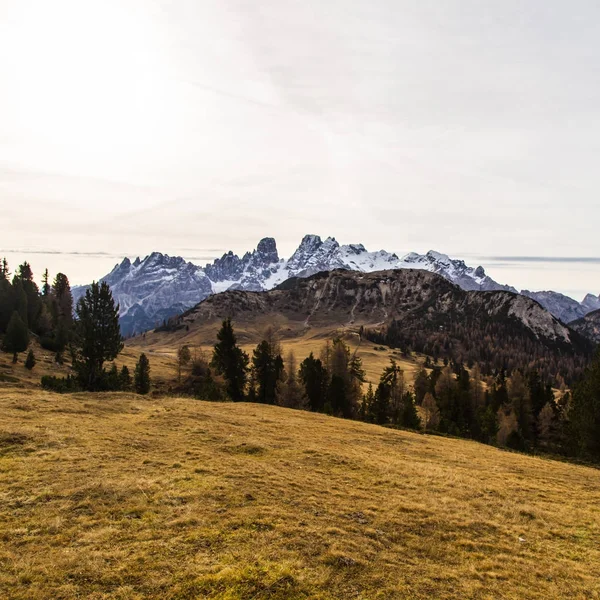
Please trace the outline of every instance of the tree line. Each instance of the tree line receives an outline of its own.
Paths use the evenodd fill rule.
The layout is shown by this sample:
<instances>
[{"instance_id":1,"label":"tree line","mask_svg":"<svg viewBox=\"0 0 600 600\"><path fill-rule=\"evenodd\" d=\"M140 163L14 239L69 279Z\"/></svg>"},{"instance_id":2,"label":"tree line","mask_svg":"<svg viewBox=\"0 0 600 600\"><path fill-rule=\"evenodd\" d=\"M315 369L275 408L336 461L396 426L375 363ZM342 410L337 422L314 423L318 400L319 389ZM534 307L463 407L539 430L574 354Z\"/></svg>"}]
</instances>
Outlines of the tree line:
<instances>
[{"instance_id":1,"label":"tree line","mask_svg":"<svg viewBox=\"0 0 600 600\"><path fill-rule=\"evenodd\" d=\"M66 351L70 356L73 374L66 377L46 376L42 378L42 387L60 392L84 390L89 391L101 391L134 390L139 393L148 393L150 389L150 366L146 355L141 355L132 377L125 364L119 371L114 361L124 347L119 324L119 306L115 304L110 288L106 283L93 283L74 308L69 278L64 273L58 273L51 284L47 269L43 276L41 290L35 282L30 265L26 262L20 265L12 278L5 258L0 265L0 330L3 351L13 353L13 363L17 363L19 354L28 350L32 336L39 340L41 347L54 353L56 364L64 363ZM37 362L34 352L30 349L24 366L32 370ZM109 369L105 368L108 363L112 363Z\"/></svg>"},{"instance_id":2,"label":"tree line","mask_svg":"<svg viewBox=\"0 0 600 600\"><path fill-rule=\"evenodd\" d=\"M218 333L211 360L201 358L194 361L191 374L180 391L190 392L202 399L256 402L312 411L389 426L395 426L456 436L527 452L540 452L600 459L600 353L573 391L553 389L553 380L534 370L514 370L509 377L502 368L496 375L485 375L477 364L468 369L463 363L445 360L443 364L435 364L429 357L418 369L411 387L406 380L404 372L392 357L376 386L370 385L363 391L366 379L361 359L339 338L325 344L318 357L312 353L297 366L293 352L283 358L281 347L272 330L268 330L250 356L240 348L230 319L225 319ZM189 348L183 354L190 360Z\"/></svg>"},{"instance_id":3,"label":"tree line","mask_svg":"<svg viewBox=\"0 0 600 600\"><path fill-rule=\"evenodd\" d=\"M48 270L44 273L41 291L34 280L33 273L29 263L25 262L19 266L12 277L6 259L3 259L0 268L0 333L3 337L2 349L13 354L13 362L17 362L19 353L27 351L31 335L37 336L42 347L55 353L58 362L62 362L63 355L70 342L73 326L73 301L69 281L66 275L59 272L50 284Z\"/></svg>"}]
</instances>

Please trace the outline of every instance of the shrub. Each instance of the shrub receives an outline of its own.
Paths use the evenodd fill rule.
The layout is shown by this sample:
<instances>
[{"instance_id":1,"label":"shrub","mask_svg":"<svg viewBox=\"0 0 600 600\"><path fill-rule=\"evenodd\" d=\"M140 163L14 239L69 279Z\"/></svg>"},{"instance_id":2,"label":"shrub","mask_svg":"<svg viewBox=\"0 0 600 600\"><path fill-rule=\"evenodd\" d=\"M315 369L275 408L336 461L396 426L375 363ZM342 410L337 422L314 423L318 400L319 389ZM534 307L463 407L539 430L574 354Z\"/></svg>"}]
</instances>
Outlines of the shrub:
<instances>
[{"instance_id":1,"label":"shrub","mask_svg":"<svg viewBox=\"0 0 600 600\"><path fill-rule=\"evenodd\" d=\"M30 349L26 359L25 366L28 370L32 370L35 366L36 365L36 361L35 356L33 350Z\"/></svg>"},{"instance_id":2,"label":"shrub","mask_svg":"<svg viewBox=\"0 0 600 600\"><path fill-rule=\"evenodd\" d=\"M59 393L70 393L80 391L80 388L76 379L69 375L65 378L53 376L43 376L41 380L42 389Z\"/></svg>"}]
</instances>

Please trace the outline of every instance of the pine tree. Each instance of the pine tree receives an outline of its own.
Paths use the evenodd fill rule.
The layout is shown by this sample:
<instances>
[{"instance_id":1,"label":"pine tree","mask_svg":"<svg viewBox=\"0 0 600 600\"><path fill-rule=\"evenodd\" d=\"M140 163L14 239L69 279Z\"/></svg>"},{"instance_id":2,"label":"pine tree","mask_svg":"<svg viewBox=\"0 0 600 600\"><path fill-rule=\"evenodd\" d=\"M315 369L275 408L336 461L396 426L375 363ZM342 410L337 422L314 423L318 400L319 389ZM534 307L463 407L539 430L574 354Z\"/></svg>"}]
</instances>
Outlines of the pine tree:
<instances>
[{"instance_id":1,"label":"pine tree","mask_svg":"<svg viewBox=\"0 0 600 600\"><path fill-rule=\"evenodd\" d=\"M248 369L249 357L242 349L238 347L236 339L230 319L226 319L217 335L218 343L214 346L213 356L210 365L218 375L222 375L226 383L226 393L232 401L237 402L244 400Z\"/></svg>"},{"instance_id":2,"label":"pine tree","mask_svg":"<svg viewBox=\"0 0 600 600\"><path fill-rule=\"evenodd\" d=\"M296 409L307 409L308 403L304 396L298 377L295 354L291 350L286 357L284 377L278 395L278 403L283 406Z\"/></svg>"},{"instance_id":3,"label":"pine tree","mask_svg":"<svg viewBox=\"0 0 600 600\"><path fill-rule=\"evenodd\" d=\"M115 359L124 347L119 324L119 307L115 305L113 297L108 285L104 282L100 284L94 282L77 304L77 336L74 367L78 374L80 384L90 392L99 389L104 373L104 363Z\"/></svg>"},{"instance_id":4,"label":"pine tree","mask_svg":"<svg viewBox=\"0 0 600 600\"><path fill-rule=\"evenodd\" d=\"M73 318L73 301L71 289L68 277L62 273L58 273L53 281L52 292L55 301L53 312L54 324L57 329L62 324L68 330L71 326Z\"/></svg>"},{"instance_id":5,"label":"pine tree","mask_svg":"<svg viewBox=\"0 0 600 600\"><path fill-rule=\"evenodd\" d=\"M36 361L35 356L33 350L30 349L25 363L25 368L32 371L36 364Z\"/></svg>"},{"instance_id":6,"label":"pine tree","mask_svg":"<svg viewBox=\"0 0 600 600\"><path fill-rule=\"evenodd\" d=\"M320 359L316 359L311 351L309 356L300 364L300 379L304 388L304 393L307 399L310 410L316 412L323 412L327 395L328 375Z\"/></svg>"},{"instance_id":7,"label":"pine tree","mask_svg":"<svg viewBox=\"0 0 600 600\"><path fill-rule=\"evenodd\" d=\"M41 292L43 297L48 297L50 293L51 289L51 287L49 281L49 272L47 268L46 267L42 280L42 292Z\"/></svg>"},{"instance_id":8,"label":"pine tree","mask_svg":"<svg viewBox=\"0 0 600 600\"><path fill-rule=\"evenodd\" d=\"M8 263L6 258L3 258L1 263L0 266L0 280L4 279L5 280L9 280L10 275Z\"/></svg>"},{"instance_id":9,"label":"pine tree","mask_svg":"<svg viewBox=\"0 0 600 600\"><path fill-rule=\"evenodd\" d=\"M256 401L261 403L270 404L277 404L277 396L278 386L283 374L284 368L283 360L276 346L268 341L264 340L258 344L253 353L252 362L252 378L256 388Z\"/></svg>"},{"instance_id":10,"label":"pine tree","mask_svg":"<svg viewBox=\"0 0 600 600\"><path fill-rule=\"evenodd\" d=\"M403 399L403 412L401 425L407 428L417 430L421 429L421 421L418 415L413 394L410 392L405 392Z\"/></svg>"},{"instance_id":11,"label":"pine tree","mask_svg":"<svg viewBox=\"0 0 600 600\"><path fill-rule=\"evenodd\" d=\"M390 417L390 397L391 393L390 386L380 381L376 389L374 396L374 400L371 404L370 421L380 425L388 424Z\"/></svg>"},{"instance_id":12,"label":"pine tree","mask_svg":"<svg viewBox=\"0 0 600 600\"><path fill-rule=\"evenodd\" d=\"M142 353L136 365L134 376L134 386L136 393L144 395L149 393L151 385L150 372L150 366L149 361L146 355Z\"/></svg>"},{"instance_id":13,"label":"pine tree","mask_svg":"<svg viewBox=\"0 0 600 600\"><path fill-rule=\"evenodd\" d=\"M12 291L13 303L12 310L17 311L21 319L26 326L29 326L28 317L28 299L22 281L19 277L15 276L12 283Z\"/></svg>"},{"instance_id":14,"label":"pine tree","mask_svg":"<svg viewBox=\"0 0 600 600\"><path fill-rule=\"evenodd\" d=\"M7 277L0 277L0 334L5 332L13 312L15 309L14 290L10 282Z\"/></svg>"},{"instance_id":15,"label":"pine tree","mask_svg":"<svg viewBox=\"0 0 600 600\"><path fill-rule=\"evenodd\" d=\"M3 350L9 353L13 353L13 363L16 363L18 359L18 353L23 352L27 349L29 342L29 333L26 325L17 311L14 311L8 325L6 333L3 340Z\"/></svg>"},{"instance_id":16,"label":"pine tree","mask_svg":"<svg viewBox=\"0 0 600 600\"><path fill-rule=\"evenodd\" d=\"M119 378L120 388L123 391L130 391L132 386L132 379L128 367L124 365L121 370L119 374Z\"/></svg>"},{"instance_id":17,"label":"pine tree","mask_svg":"<svg viewBox=\"0 0 600 600\"><path fill-rule=\"evenodd\" d=\"M27 326L33 331L37 332L38 324L38 320L42 305L38 287L34 280L32 271L29 263L25 262L19 266L17 278L21 281L27 300Z\"/></svg>"},{"instance_id":18,"label":"pine tree","mask_svg":"<svg viewBox=\"0 0 600 600\"><path fill-rule=\"evenodd\" d=\"M103 378L103 384L102 388L106 391L117 391L121 390L119 373L117 367L117 366L114 362L108 371Z\"/></svg>"},{"instance_id":19,"label":"pine tree","mask_svg":"<svg viewBox=\"0 0 600 600\"><path fill-rule=\"evenodd\" d=\"M600 459L600 349L594 360L587 370L583 379L575 388L572 395L572 408L569 414L578 453L585 457Z\"/></svg>"}]
</instances>

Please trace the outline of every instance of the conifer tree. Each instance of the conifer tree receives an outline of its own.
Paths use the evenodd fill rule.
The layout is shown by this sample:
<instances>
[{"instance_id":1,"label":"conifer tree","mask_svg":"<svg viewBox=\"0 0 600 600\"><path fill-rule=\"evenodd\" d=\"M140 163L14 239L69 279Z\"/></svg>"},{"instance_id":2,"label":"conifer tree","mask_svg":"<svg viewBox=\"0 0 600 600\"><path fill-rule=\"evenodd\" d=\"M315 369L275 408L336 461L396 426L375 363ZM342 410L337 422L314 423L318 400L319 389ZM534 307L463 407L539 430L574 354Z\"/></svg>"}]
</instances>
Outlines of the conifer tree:
<instances>
[{"instance_id":1,"label":"conifer tree","mask_svg":"<svg viewBox=\"0 0 600 600\"><path fill-rule=\"evenodd\" d=\"M312 351L309 356L300 364L300 379L304 388L304 393L307 399L310 410L316 412L323 412L327 393L328 375L320 359L315 358Z\"/></svg>"},{"instance_id":2,"label":"conifer tree","mask_svg":"<svg viewBox=\"0 0 600 600\"><path fill-rule=\"evenodd\" d=\"M278 385L281 380L283 374L284 368L283 360L276 346L266 340L262 340L253 352L252 363L252 374L253 382L256 387L256 401L261 403L270 404L277 404L277 397Z\"/></svg>"},{"instance_id":3,"label":"conifer tree","mask_svg":"<svg viewBox=\"0 0 600 600\"><path fill-rule=\"evenodd\" d=\"M295 354L291 350L286 357L284 375L278 395L278 403L283 406L296 409L306 409L308 405L307 399L304 396L298 377Z\"/></svg>"},{"instance_id":4,"label":"conifer tree","mask_svg":"<svg viewBox=\"0 0 600 600\"><path fill-rule=\"evenodd\" d=\"M403 412L401 425L407 428L417 430L421 428L421 422L417 412L413 394L410 392L405 392L403 399Z\"/></svg>"},{"instance_id":5,"label":"conifer tree","mask_svg":"<svg viewBox=\"0 0 600 600\"><path fill-rule=\"evenodd\" d=\"M572 407L569 414L578 453L585 457L600 459L600 349L587 370L583 379L575 388L572 395Z\"/></svg>"},{"instance_id":6,"label":"conifer tree","mask_svg":"<svg viewBox=\"0 0 600 600\"><path fill-rule=\"evenodd\" d=\"M3 341L3 350L13 354L13 363L16 363L18 359L18 353L23 352L27 349L29 342L29 333L26 325L17 311L14 311L7 328Z\"/></svg>"},{"instance_id":7,"label":"conifer tree","mask_svg":"<svg viewBox=\"0 0 600 600\"><path fill-rule=\"evenodd\" d=\"M12 310L17 311L21 319L26 326L29 326L28 317L28 299L21 279L17 276L14 276L12 284L12 291L13 303Z\"/></svg>"},{"instance_id":8,"label":"conifer tree","mask_svg":"<svg viewBox=\"0 0 600 600\"><path fill-rule=\"evenodd\" d=\"M130 391L132 386L132 379L128 368L125 364L119 373L119 377L120 389L124 391Z\"/></svg>"},{"instance_id":9,"label":"conifer tree","mask_svg":"<svg viewBox=\"0 0 600 600\"><path fill-rule=\"evenodd\" d=\"M210 365L215 371L225 379L226 385L226 393L232 401L237 402L244 400L248 369L249 357L242 349L237 346L237 342L230 319L226 319L217 335L218 343L214 346L213 356Z\"/></svg>"},{"instance_id":10,"label":"conifer tree","mask_svg":"<svg viewBox=\"0 0 600 600\"><path fill-rule=\"evenodd\" d=\"M0 334L5 332L13 312L15 308L14 293L13 287L7 277L0 276Z\"/></svg>"},{"instance_id":11,"label":"conifer tree","mask_svg":"<svg viewBox=\"0 0 600 600\"><path fill-rule=\"evenodd\" d=\"M136 393L143 395L148 394L151 386L150 371L150 366L149 361L146 355L142 353L136 365L134 376L134 386Z\"/></svg>"},{"instance_id":12,"label":"conifer tree","mask_svg":"<svg viewBox=\"0 0 600 600\"><path fill-rule=\"evenodd\" d=\"M32 371L36 364L36 361L34 353L32 349L30 349L25 363L25 368Z\"/></svg>"},{"instance_id":13,"label":"conifer tree","mask_svg":"<svg viewBox=\"0 0 600 600\"><path fill-rule=\"evenodd\" d=\"M80 384L89 391L94 391L100 388L102 379L104 375L104 363L115 359L124 347L120 331L119 320L119 307L115 305L113 297L108 285L104 282L100 284L94 282L87 291L84 297L79 300L76 311L78 317L74 367L78 374Z\"/></svg>"},{"instance_id":14,"label":"conifer tree","mask_svg":"<svg viewBox=\"0 0 600 600\"><path fill-rule=\"evenodd\" d=\"M375 400L374 391L371 382L368 387L367 392L363 397L359 413L361 420L367 421L371 421L371 417L373 413L373 407Z\"/></svg>"},{"instance_id":15,"label":"conifer tree","mask_svg":"<svg viewBox=\"0 0 600 600\"><path fill-rule=\"evenodd\" d=\"M51 289L51 287L49 281L49 272L47 268L46 268L43 275L42 282L42 292L41 292L43 297L48 297L50 293Z\"/></svg>"},{"instance_id":16,"label":"conifer tree","mask_svg":"<svg viewBox=\"0 0 600 600\"><path fill-rule=\"evenodd\" d=\"M18 269L18 273L17 277L21 282L27 301L27 326L33 331L37 331L38 320L42 304L38 287L34 280L33 273L28 262L24 262Z\"/></svg>"},{"instance_id":17,"label":"conifer tree","mask_svg":"<svg viewBox=\"0 0 600 600\"><path fill-rule=\"evenodd\" d=\"M71 289L68 277L62 273L58 273L53 281L52 292L54 301L53 316L55 329L59 329L62 326L66 331L70 330L73 318L73 301Z\"/></svg>"},{"instance_id":18,"label":"conifer tree","mask_svg":"<svg viewBox=\"0 0 600 600\"><path fill-rule=\"evenodd\" d=\"M0 280L4 279L5 280L9 280L10 274L7 259L3 258L1 263L0 266Z\"/></svg>"}]
</instances>

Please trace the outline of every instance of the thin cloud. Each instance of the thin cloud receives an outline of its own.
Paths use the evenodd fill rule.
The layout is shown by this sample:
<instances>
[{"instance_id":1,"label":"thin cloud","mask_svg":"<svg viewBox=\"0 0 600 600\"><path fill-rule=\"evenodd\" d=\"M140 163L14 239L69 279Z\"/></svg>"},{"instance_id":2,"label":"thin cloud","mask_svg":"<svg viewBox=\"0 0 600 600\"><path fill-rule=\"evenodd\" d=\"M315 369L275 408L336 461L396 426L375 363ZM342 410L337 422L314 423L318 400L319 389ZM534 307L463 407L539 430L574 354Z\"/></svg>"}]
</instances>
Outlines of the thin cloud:
<instances>
[{"instance_id":1,"label":"thin cloud","mask_svg":"<svg viewBox=\"0 0 600 600\"><path fill-rule=\"evenodd\" d=\"M545 256L492 256L488 257L479 257L479 260L491 261L511 264L512 263L570 263L593 264L600 264L600 257L573 257L555 256L551 257Z\"/></svg>"}]
</instances>

